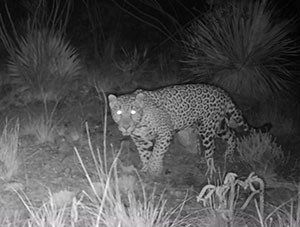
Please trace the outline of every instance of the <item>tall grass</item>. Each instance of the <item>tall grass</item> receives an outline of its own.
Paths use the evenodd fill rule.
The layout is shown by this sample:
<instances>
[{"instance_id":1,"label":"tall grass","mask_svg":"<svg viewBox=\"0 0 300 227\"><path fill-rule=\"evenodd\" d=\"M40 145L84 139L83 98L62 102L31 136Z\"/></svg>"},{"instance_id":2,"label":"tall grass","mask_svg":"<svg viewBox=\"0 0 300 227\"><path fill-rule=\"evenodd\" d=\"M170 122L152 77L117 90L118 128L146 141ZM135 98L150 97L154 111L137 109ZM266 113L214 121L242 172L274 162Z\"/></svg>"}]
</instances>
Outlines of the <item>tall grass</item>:
<instances>
[{"instance_id":1,"label":"tall grass","mask_svg":"<svg viewBox=\"0 0 300 227\"><path fill-rule=\"evenodd\" d=\"M18 121L13 122L6 119L0 137L0 178L6 180L4 181L9 181L17 172L19 168L18 152L19 140L19 130L20 126Z\"/></svg>"},{"instance_id":2,"label":"tall grass","mask_svg":"<svg viewBox=\"0 0 300 227\"><path fill-rule=\"evenodd\" d=\"M100 151L95 152L91 143L89 143L98 175L97 182L93 182L86 169L80 156L78 151L75 149L77 155L83 168L95 198L98 202L98 206L85 206L85 208L92 216L93 220L93 226L103 225L109 227L121 226L123 227L140 226L138 227L178 226L183 222L179 215L182 206L177 209L167 209L167 200L165 199L163 194L157 197L154 190L149 195L146 191L141 179L140 179L136 170L132 167L124 167L118 159L122 146L110 166L105 159L100 157L107 157L106 151L100 156L95 154L100 154ZM140 191L142 195L138 195Z\"/></svg>"},{"instance_id":3,"label":"tall grass","mask_svg":"<svg viewBox=\"0 0 300 227\"><path fill-rule=\"evenodd\" d=\"M278 10L271 3L266 0L261 1L233 0L223 4L222 7L215 9L204 16L195 20L186 32L186 36L183 42L185 52L183 62L187 71L192 73L194 79L203 82L217 84L232 93L239 93L259 100L272 94L288 90L294 78L291 70L295 63L299 50L296 40L292 39L292 31L291 27L296 21L292 19L283 20L276 17Z\"/></svg>"},{"instance_id":4,"label":"tall grass","mask_svg":"<svg viewBox=\"0 0 300 227\"><path fill-rule=\"evenodd\" d=\"M155 189L150 193L146 192L145 186L138 177L135 168L122 166L118 159L119 151L114 158L110 159L104 150L94 150L90 136L88 139L89 146L95 165L97 177L91 177L79 151L75 147L75 151L87 180L87 185L84 186L85 190L75 196L76 192L63 191L56 193L52 193L49 189L49 196L40 207L35 207L25 193L15 191L27 210L29 215L28 219L23 221L24 226L32 227L61 226L71 226L94 227L99 226L114 227L118 226L123 227L130 227L134 226L143 227L170 227L189 226L186 219L180 216L180 212L183 207L184 203L178 207L169 209L164 194L157 195ZM4 226L16 226L9 223ZM113 150L112 153L117 153ZM139 193L141 189L142 194Z\"/></svg>"},{"instance_id":5,"label":"tall grass","mask_svg":"<svg viewBox=\"0 0 300 227\"><path fill-rule=\"evenodd\" d=\"M27 196L21 192L14 190L18 195L30 215L24 222L24 226L32 227L61 226L71 226L94 227L98 226L115 227L130 227L134 226L145 227L170 227L189 226L186 219L180 215L184 203L177 207L169 209L164 194L157 194L154 189L151 193L147 192L146 187L137 173L136 169L132 166L124 167L118 158L123 147L123 142L118 153L113 147L109 153L106 143L107 114L103 116L104 124L103 149L96 148L92 141L87 124L86 129L88 139L88 143L94 165L93 172L93 178L90 174L90 170L81 156L81 152L76 148L74 149L86 178L85 190L83 190L79 193L64 191L57 193L49 193L49 198L39 207L35 207Z\"/></svg>"},{"instance_id":6,"label":"tall grass","mask_svg":"<svg viewBox=\"0 0 300 227\"><path fill-rule=\"evenodd\" d=\"M118 157L123 149L123 142L118 152L112 145L110 151L106 144L106 130L104 128L103 149L95 148L87 128L88 143L92 158L94 165L90 170L90 164L86 165L81 153L87 151L80 151L75 147L75 152L87 180L81 192L63 190L53 194L49 189L49 198L43 198L42 206L36 207L24 193L13 189L18 195L28 212L28 217L22 221L22 226L37 227L56 226L107 227L130 227L134 226L143 227L219 226L259 226L263 227L284 226L299 226L300 208L299 197L295 205L291 199L290 210L285 202L269 211L268 204L264 203L265 189L264 181L252 173L246 180L239 179L236 174L227 174L224 181L216 186L211 184L204 186L197 199L211 208L209 212L201 211L201 206L194 208L198 211L189 216L182 213L186 200L177 207L169 207L164 193L150 189L142 180L133 166L123 166ZM250 217L245 214L244 216L239 214L248 212L249 205L252 199L257 200L256 208L257 216ZM15 220L4 217L0 222L3 226L21 226ZM241 195L242 189L247 189L249 193L243 201ZM108 120L105 114L104 121ZM255 196L260 195L258 200ZM90 171L94 172L91 176Z\"/></svg>"}]
</instances>

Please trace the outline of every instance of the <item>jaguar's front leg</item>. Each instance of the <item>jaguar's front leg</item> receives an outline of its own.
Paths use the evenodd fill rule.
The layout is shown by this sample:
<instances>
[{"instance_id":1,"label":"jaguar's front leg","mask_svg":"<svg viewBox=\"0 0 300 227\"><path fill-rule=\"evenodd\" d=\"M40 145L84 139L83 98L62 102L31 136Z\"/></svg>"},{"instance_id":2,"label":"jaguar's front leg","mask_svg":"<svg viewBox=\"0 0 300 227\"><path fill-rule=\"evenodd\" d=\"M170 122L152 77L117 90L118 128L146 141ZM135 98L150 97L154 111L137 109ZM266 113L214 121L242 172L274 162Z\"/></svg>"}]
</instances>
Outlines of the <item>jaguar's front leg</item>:
<instances>
[{"instance_id":1,"label":"jaguar's front leg","mask_svg":"<svg viewBox=\"0 0 300 227\"><path fill-rule=\"evenodd\" d=\"M131 137L136 146L139 153L140 158L142 163L142 169L140 169L144 172L147 172L149 169L149 161L152 154L153 146L153 141L142 137L140 136L132 135Z\"/></svg>"},{"instance_id":2,"label":"jaguar's front leg","mask_svg":"<svg viewBox=\"0 0 300 227\"><path fill-rule=\"evenodd\" d=\"M154 146L152 154L150 157L149 164L149 171L152 175L156 175L156 176L162 173L163 167L163 160L164 154L168 151L172 138L172 133L169 131L159 135L157 135Z\"/></svg>"}]
</instances>

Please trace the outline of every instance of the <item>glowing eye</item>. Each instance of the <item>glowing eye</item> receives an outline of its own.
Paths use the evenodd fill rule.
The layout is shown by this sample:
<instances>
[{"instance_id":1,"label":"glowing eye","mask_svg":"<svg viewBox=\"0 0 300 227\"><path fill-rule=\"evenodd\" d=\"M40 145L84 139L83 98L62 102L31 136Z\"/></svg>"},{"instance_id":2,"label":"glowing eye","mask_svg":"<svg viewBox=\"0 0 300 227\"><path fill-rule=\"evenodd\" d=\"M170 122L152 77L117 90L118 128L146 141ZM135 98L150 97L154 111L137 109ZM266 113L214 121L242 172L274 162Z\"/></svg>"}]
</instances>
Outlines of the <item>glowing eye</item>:
<instances>
[{"instance_id":1,"label":"glowing eye","mask_svg":"<svg viewBox=\"0 0 300 227\"><path fill-rule=\"evenodd\" d=\"M119 109L116 113L118 114L116 115L121 115L122 113L121 109L120 111Z\"/></svg>"},{"instance_id":2,"label":"glowing eye","mask_svg":"<svg viewBox=\"0 0 300 227\"><path fill-rule=\"evenodd\" d=\"M131 110L130 112L132 115L136 114L136 111L135 110Z\"/></svg>"}]
</instances>

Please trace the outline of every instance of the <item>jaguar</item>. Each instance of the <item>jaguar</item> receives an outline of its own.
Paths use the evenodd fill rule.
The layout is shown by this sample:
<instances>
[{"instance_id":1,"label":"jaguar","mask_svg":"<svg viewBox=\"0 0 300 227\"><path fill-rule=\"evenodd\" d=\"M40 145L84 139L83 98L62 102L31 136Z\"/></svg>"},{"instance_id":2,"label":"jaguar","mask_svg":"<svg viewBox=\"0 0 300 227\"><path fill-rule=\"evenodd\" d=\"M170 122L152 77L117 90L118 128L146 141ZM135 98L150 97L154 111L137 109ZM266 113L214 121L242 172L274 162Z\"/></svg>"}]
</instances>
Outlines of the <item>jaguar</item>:
<instances>
[{"instance_id":1,"label":"jaguar","mask_svg":"<svg viewBox=\"0 0 300 227\"><path fill-rule=\"evenodd\" d=\"M137 147L142 164L142 170L158 176L163 171L163 161L164 155L168 150L174 134L181 130L191 128L200 135L208 168L208 172L213 173L215 170L213 159L213 155L215 150L215 138L219 137L227 143L227 147L225 152L225 156L231 156L236 146L236 129L238 128L246 132L255 129L247 123L240 110L226 91L213 85L203 84L187 84L183 85L175 85L169 86L155 90L145 90L139 89L132 93L118 96L112 94L108 95L108 99L112 117L117 124L119 129L124 136L130 136Z\"/></svg>"}]
</instances>

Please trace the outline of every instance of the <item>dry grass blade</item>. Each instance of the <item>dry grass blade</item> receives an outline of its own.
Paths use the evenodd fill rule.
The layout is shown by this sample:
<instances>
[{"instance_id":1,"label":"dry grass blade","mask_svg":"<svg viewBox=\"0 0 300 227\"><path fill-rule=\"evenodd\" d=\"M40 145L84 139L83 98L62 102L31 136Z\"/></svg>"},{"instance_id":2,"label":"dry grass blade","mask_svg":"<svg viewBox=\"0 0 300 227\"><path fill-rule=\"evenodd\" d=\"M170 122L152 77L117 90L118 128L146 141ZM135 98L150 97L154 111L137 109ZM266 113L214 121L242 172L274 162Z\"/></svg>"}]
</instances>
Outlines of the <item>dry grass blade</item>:
<instances>
[{"instance_id":1,"label":"dry grass blade","mask_svg":"<svg viewBox=\"0 0 300 227\"><path fill-rule=\"evenodd\" d=\"M120 162L118 157L122 148L120 150L112 161L108 161L106 154L102 154L99 150L95 153L88 134L90 147L96 167L96 171L98 175L97 180L99 182L93 182L83 161L80 156L80 154L75 147L75 151L89 183L91 189L88 197L90 198L92 204L85 203L84 208L92 217L92 226L99 226L114 227L118 226L127 227L137 226L142 227L162 227L167 226L171 227L179 226L184 220L178 216L183 205L175 209L167 210L166 204L167 202L163 195L157 197L154 189L151 194L146 193L145 187L140 178L140 181L134 179L138 178L135 168L124 167L118 165ZM140 197L137 190L140 189L142 194ZM130 172L123 173L124 169ZM124 183L126 183L127 187L124 187ZM112 153L116 153L114 150Z\"/></svg>"},{"instance_id":2,"label":"dry grass blade","mask_svg":"<svg viewBox=\"0 0 300 227\"><path fill-rule=\"evenodd\" d=\"M18 169L19 165L19 161L17 156L19 140L19 122L17 121L12 123L7 120L6 120L4 124L4 129L3 127L2 133L0 137L0 177L5 180L7 181L11 179L16 173Z\"/></svg>"}]
</instances>

